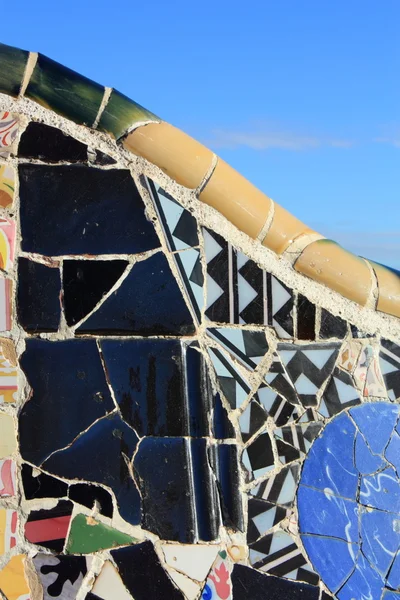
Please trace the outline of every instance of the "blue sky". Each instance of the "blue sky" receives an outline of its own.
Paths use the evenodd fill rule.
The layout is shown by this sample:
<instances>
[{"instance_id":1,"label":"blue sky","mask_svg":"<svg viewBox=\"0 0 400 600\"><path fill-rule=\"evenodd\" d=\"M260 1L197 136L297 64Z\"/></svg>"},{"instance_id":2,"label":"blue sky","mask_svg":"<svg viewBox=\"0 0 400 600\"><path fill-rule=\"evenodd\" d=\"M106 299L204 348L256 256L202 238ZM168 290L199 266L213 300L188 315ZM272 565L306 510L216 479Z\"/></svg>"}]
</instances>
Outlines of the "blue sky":
<instances>
[{"instance_id":1,"label":"blue sky","mask_svg":"<svg viewBox=\"0 0 400 600\"><path fill-rule=\"evenodd\" d=\"M276 201L321 233L338 241L354 252L400 269L400 0L249 0L245 1L229 0L148 0L142 3L135 0L76 0L62 1L38 0L22 3L12 27L3 27L1 41L30 50L39 51L104 84L118 89L209 146Z\"/></svg>"}]
</instances>

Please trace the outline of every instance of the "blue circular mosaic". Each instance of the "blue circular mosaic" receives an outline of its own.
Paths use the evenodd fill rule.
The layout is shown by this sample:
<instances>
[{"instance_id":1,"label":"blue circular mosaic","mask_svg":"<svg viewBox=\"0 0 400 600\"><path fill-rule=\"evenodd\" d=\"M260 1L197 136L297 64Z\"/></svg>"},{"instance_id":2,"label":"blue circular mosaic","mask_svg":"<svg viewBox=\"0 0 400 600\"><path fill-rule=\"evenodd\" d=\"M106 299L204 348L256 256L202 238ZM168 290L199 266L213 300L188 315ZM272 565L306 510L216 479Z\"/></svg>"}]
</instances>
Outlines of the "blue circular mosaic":
<instances>
[{"instance_id":1,"label":"blue circular mosaic","mask_svg":"<svg viewBox=\"0 0 400 600\"><path fill-rule=\"evenodd\" d=\"M388 599L394 596L392 590L400 589L400 410L398 405L377 402L362 405L340 414L327 425L322 434L314 443L305 461L298 490L299 529L303 543L310 560L324 582L339 600Z\"/></svg>"}]
</instances>

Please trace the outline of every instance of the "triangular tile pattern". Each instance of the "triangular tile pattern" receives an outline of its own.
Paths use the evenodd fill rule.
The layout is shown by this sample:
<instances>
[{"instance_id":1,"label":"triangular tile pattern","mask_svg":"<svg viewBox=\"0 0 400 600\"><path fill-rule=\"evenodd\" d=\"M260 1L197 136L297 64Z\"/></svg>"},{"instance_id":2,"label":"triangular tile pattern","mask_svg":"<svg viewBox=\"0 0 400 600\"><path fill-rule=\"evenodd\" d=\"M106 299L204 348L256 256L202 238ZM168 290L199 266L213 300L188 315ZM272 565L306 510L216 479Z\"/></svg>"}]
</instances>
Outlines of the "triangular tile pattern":
<instances>
[{"instance_id":1,"label":"triangular tile pattern","mask_svg":"<svg viewBox=\"0 0 400 600\"><path fill-rule=\"evenodd\" d=\"M239 426L243 442L245 443L265 425L267 420L267 414L256 400L252 399L238 419Z\"/></svg>"},{"instance_id":2,"label":"triangular tile pattern","mask_svg":"<svg viewBox=\"0 0 400 600\"><path fill-rule=\"evenodd\" d=\"M381 370L386 387L389 399L392 401L396 401L400 399L400 346L390 341L382 339L382 348L380 354L380 364Z\"/></svg>"},{"instance_id":3,"label":"triangular tile pattern","mask_svg":"<svg viewBox=\"0 0 400 600\"><path fill-rule=\"evenodd\" d=\"M265 475L266 473L274 468L274 458L271 438L268 432L264 432L257 436L244 450L242 454L242 463L247 471L247 481L251 481Z\"/></svg>"},{"instance_id":4,"label":"triangular tile pattern","mask_svg":"<svg viewBox=\"0 0 400 600\"><path fill-rule=\"evenodd\" d=\"M197 229L197 222L191 213L187 210L158 184L149 178L147 178L147 185L159 216L171 252L185 250L199 245Z\"/></svg>"},{"instance_id":5,"label":"triangular tile pattern","mask_svg":"<svg viewBox=\"0 0 400 600\"><path fill-rule=\"evenodd\" d=\"M177 267L194 313L198 322L200 322L202 317L202 312L204 309L204 277L200 250L196 249L189 249L185 251L173 254L173 259Z\"/></svg>"},{"instance_id":6,"label":"triangular tile pattern","mask_svg":"<svg viewBox=\"0 0 400 600\"><path fill-rule=\"evenodd\" d=\"M299 399L303 406L310 407L317 405L317 393L322 386L331 374L334 365L336 361L340 346L340 343L330 343L326 344L278 344L278 354L296 390Z\"/></svg>"},{"instance_id":7,"label":"triangular tile pattern","mask_svg":"<svg viewBox=\"0 0 400 600\"><path fill-rule=\"evenodd\" d=\"M242 405L244 401L250 393L250 389L249 385L240 374L231 361L221 351L211 347L208 352L215 370L216 376L222 391L230 406L234 410Z\"/></svg>"},{"instance_id":8,"label":"triangular tile pattern","mask_svg":"<svg viewBox=\"0 0 400 600\"><path fill-rule=\"evenodd\" d=\"M257 397L261 404L267 412L270 417L272 417L277 426L281 426L298 418L299 414L299 406L294 405L289 402L282 396L278 394L270 387L266 385L261 385L257 392Z\"/></svg>"},{"instance_id":9,"label":"triangular tile pattern","mask_svg":"<svg viewBox=\"0 0 400 600\"><path fill-rule=\"evenodd\" d=\"M246 367L255 370L268 351L269 347L266 338L265 333L261 331L254 331L235 328L211 328L207 329L207 334L221 345Z\"/></svg>"},{"instance_id":10,"label":"triangular tile pattern","mask_svg":"<svg viewBox=\"0 0 400 600\"><path fill-rule=\"evenodd\" d=\"M359 404L361 402L359 393L355 386L354 380L351 374L338 368L335 368L331 378L326 387L320 403L319 411L322 416L328 418L334 415L348 407Z\"/></svg>"},{"instance_id":11,"label":"triangular tile pattern","mask_svg":"<svg viewBox=\"0 0 400 600\"><path fill-rule=\"evenodd\" d=\"M314 585L318 583L319 579L318 575L311 569L305 556L293 537L281 530L278 530L273 533L267 535L251 545L249 555L251 565L255 568L272 575L306 582Z\"/></svg>"},{"instance_id":12,"label":"triangular tile pattern","mask_svg":"<svg viewBox=\"0 0 400 600\"><path fill-rule=\"evenodd\" d=\"M285 339L291 339L294 333L293 324L294 294L289 288L274 276L261 269L249 258L234 248L220 236L213 231L203 228L203 232L207 267L207 282L208 292L206 314L207 318L214 322L256 325L268 325L274 327L278 337Z\"/></svg>"},{"instance_id":13,"label":"triangular tile pattern","mask_svg":"<svg viewBox=\"0 0 400 600\"><path fill-rule=\"evenodd\" d=\"M274 435L278 445L280 440L282 441L299 451L304 456L309 450L313 441L319 434L322 428L322 423L307 423L305 424L294 424L283 427L274 431Z\"/></svg>"},{"instance_id":14,"label":"triangular tile pattern","mask_svg":"<svg viewBox=\"0 0 400 600\"><path fill-rule=\"evenodd\" d=\"M254 498L249 497L248 504L248 515L247 538L248 545L254 542L283 520L288 515L288 510L283 507L275 505L275 504Z\"/></svg>"}]
</instances>

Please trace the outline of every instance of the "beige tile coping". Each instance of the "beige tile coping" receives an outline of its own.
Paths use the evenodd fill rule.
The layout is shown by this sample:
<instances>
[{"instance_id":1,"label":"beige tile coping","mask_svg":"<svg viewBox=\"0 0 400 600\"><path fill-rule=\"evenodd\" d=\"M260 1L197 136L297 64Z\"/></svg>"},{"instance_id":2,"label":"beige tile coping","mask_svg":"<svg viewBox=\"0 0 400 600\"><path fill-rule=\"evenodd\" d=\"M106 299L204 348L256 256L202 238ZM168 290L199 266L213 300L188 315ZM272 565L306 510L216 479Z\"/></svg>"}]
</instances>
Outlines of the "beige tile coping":
<instances>
[{"instance_id":1,"label":"beige tile coping","mask_svg":"<svg viewBox=\"0 0 400 600\"><path fill-rule=\"evenodd\" d=\"M376 275L378 283L378 295L377 310L400 318L400 277L391 269L372 261L368 261L371 265Z\"/></svg>"}]
</instances>

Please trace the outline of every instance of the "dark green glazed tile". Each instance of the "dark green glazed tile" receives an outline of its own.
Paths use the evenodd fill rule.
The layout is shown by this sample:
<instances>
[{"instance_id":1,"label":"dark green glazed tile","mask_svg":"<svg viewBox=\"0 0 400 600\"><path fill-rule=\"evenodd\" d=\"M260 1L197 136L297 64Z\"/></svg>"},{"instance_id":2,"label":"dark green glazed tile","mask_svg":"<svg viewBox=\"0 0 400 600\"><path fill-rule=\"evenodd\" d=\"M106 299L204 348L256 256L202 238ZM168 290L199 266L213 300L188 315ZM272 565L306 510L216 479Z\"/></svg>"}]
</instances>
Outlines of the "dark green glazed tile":
<instances>
[{"instance_id":1,"label":"dark green glazed tile","mask_svg":"<svg viewBox=\"0 0 400 600\"><path fill-rule=\"evenodd\" d=\"M0 43L0 92L11 95L15 97L18 96L23 78L26 64L28 59L29 53L26 51L6 45Z\"/></svg>"},{"instance_id":2,"label":"dark green glazed tile","mask_svg":"<svg viewBox=\"0 0 400 600\"><path fill-rule=\"evenodd\" d=\"M118 140L133 125L139 121L152 120L160 120L157 116L143 107L116 90L113 90L108 103L104 111L101 116L98 127L99 130L104 131L112 135Z\"/></svg>"},{"instance_id":3,"label":"dark green glazed tile","mask_svg":"<svg viewBox=\"0 0 400 600\"><path fill-rule=\"evenodd\" d=\"M77 123L92 126L99 110L104 94L104 88L91 80L56 62L40 54L25 94L29 98Z\"/></svg>"}]
</instances>

